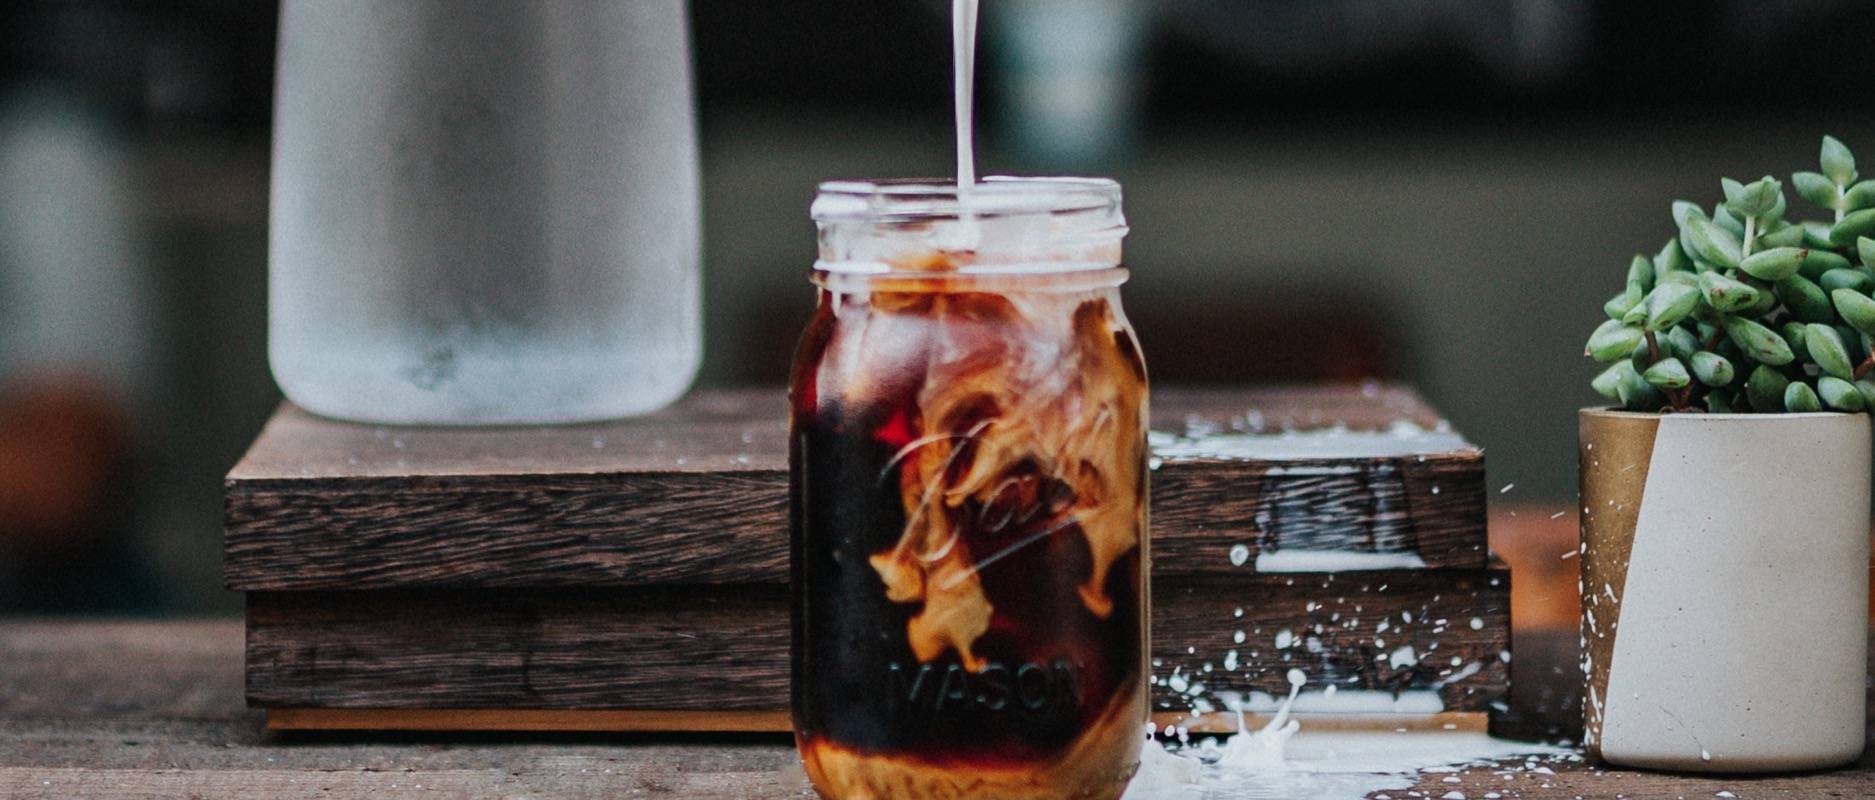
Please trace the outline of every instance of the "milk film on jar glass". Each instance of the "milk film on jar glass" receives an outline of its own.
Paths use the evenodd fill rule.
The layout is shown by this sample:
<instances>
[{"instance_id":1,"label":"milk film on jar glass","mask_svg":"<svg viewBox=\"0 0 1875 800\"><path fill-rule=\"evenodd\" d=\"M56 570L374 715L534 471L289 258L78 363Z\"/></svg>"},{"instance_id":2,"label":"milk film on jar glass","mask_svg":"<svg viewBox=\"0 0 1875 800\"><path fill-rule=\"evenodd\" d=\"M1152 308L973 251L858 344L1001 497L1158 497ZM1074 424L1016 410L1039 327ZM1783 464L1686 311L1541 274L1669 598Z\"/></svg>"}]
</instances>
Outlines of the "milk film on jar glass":
<instances>
[{"instance_id":1,"label":"milk film on jar glass","mask_svg":"<svg viewBox=\"0 0 1875 800\"><path fill-rule=\"evenodd\" d=\"M814 786L826 797L1117 798L1137 766L1147 712L1147 385L1144 364L1120 304L1122 218L1119 185L1102 179L992 179L960 189L947 182L838 182L823 184L811 211L819 230L819 256L812 273L819 302L796 355L792 376L793 713L798 745Z\"/></svg>"}]
</instances>

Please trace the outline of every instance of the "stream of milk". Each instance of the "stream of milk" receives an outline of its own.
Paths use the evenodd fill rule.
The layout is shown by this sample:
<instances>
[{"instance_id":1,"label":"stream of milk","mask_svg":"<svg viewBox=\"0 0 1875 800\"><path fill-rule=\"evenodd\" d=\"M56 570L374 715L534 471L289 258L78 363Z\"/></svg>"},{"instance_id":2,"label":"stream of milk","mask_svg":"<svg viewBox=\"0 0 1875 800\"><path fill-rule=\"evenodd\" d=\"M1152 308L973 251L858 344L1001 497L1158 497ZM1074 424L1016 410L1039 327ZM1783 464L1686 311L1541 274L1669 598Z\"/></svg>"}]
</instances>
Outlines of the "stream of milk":
<instances>
[{"instance_id":1,"label":"stream of milk","mask_svg":"<svg viewBox=\"0 0 1875 800\"><path fill-rule=\"evenodd\" d=\"M975 69L975 57L979 0L953 0L954 107L956 140L956 178L960 196L976 184L973 136L973 116Z\"/></svg>"}]
</instances>

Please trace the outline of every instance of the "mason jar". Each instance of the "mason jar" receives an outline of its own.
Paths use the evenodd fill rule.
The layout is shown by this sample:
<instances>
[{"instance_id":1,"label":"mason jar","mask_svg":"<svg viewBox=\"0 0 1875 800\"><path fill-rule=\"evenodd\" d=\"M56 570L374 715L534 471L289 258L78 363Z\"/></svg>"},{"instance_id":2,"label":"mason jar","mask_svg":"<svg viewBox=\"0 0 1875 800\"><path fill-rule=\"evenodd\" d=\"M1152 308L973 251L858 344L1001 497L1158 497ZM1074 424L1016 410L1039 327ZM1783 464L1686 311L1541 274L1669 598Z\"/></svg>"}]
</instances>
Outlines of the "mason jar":
<instances>
[{"instance_id":1,"label":"mason jar","mask_svg":"<svg viewBox=\"0 0 1875 800\"><path fill-rule=\"evenodd\" d=\"M800 754L815 788L827 798L1116 798L1136 771L1148 711L1147 378L1120 300L1123 219L1117 183L1090 179L992 179L962 193L948 183L824 183L811 211L821 238L813 273L819 304L799 346L792 374L793 720Z\"/></svg>"}]
</instances>

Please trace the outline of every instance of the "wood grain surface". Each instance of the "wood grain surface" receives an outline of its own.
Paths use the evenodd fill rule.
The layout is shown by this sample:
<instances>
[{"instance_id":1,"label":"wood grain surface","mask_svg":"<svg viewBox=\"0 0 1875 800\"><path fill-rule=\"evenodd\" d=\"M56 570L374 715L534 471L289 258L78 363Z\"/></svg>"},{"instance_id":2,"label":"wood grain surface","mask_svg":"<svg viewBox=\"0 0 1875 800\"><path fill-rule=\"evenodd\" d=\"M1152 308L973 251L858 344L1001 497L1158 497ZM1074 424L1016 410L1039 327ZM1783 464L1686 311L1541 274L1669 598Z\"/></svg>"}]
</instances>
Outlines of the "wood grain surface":
<instances>
[{"instance_id":1,"label":"wood grain surface","mask_svg":"<svg viewBox=\"0 0 1875 800\"><path fill-rule=\"evenodd\" d=\"M780 587L654 588L251 593L248 598L246 663L249 701L270 708L627 709L662 711L779 711L788 697L788 619L786 591ZM1179 690L1201 683L1215 691L1285 693L1288 668L1299 668L1316 686L1376 690L1437 689L1447 710L1483 711L1508 696L1509 579L1504 570L1424 570L1323 575L1250 575L1229 582L1158 582L1154 597L1155 710L1184 711L1194 706ZM1401 646L1427 654L1409 665L1387 657Z\"/></svg>"},{"instance_id":2,"label":"wood grain surface","mask_svg":"<svg viewBox=\"0 0 1875 800\"><path fill-rule=\"evenodd\" d=\"M707 800L750 798L812 798L786 736L459 734L284 734L267 732L260 712L243 707L241 622L0 621L0 797L28 800L75 798L327 798L331 800L374 800L405 795L452 798L517 797L641 797ZM1816 774L1708 777L1611 770L1560 760L1549 773L1509 770L1494 762L1423 775L1414 791L1432 799L1457 791L1468 797L1548 798L1862 798L1875 797L1875 748L1851 769ZM1555 684L1578 680L1574 631L1518 631L1519 693L1561 691Z\"/></svg>"},{"instance_id":3,"label":"wood grain surface","mask_svg":"<svg viewBox=\"0 0 1875 800\"><path fill-rule=\"evenodd\" d=\"M597 425L491 429L395 428L332 422L284 405L226 480L224 582L241 591L307 591L367 589L785 584L787 575L785 402L778 389L701 392L654 416ZM1165 457L1152 476L1155 574L1172 577L1240 575L1230 549L1241 542L1251 559L1273 549L1345 549L1417 554L1431 567L1482 568L1486 559L1483 455L1453 435L1424 438L1370 436L1371 455L1342 447L1339 456L1308 456L1306 448L1275 459L1245 460L1186 454ZM1399 421L1436 430L1438 416L1406 389L1371 384L1321 388L1250 390L1156 390L1153 399L1153 429L1172 433L1264 434L1334 428L1353 432L1398 430Z\"/></svg>"}]
</instances>

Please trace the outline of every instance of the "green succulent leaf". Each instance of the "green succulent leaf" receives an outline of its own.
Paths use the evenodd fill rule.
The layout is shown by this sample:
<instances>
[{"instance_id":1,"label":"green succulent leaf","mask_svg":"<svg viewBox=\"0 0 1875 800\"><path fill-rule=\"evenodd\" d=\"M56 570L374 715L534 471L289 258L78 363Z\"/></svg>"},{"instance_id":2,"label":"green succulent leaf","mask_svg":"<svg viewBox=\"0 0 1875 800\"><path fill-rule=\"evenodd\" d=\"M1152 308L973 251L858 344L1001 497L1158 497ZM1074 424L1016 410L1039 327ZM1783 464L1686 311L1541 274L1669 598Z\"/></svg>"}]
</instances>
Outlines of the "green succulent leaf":
<instances>
[{"instance_id":1,"label":"green succulent leaf","mask_svg":"<svg viewBox=\"0 0 1875 800\"><path fill-rule=\"evenodd\" d=\"M1859 237L1868 236L1875 236L1875 208L1868 208L1848 213L1831 227L1829 238L1832 246L1845 247L1854 244Z\"/></svg>"},{"instance_id":2,"label":"green succulent leaf","mask_svg":"<svg viewBox=\"0 0 1875 800\"><path fill-rule=\"evenodd\" d=\"M1857 183L1845 192L1842 199L1842 208L1846 211L1851 211L1868 208L1875 205L1875 180L1865 180Z\"/></svg>"},{"instance_id":3,"label":"green succulent leaf","mask_svg":"<svg viewBox=\"0 0 1875 800\"><path fill-rule=\"evenodd\" d=\"M1846 346L1837 331L1832 326L1821 324L1808 324L1805 329L1804 339L1807 352L1823 373L1847 380L1853 379L1853 365Z\"/></svg>"},{"instance_id":4,"label":"green succulent leaf","mask_svg":"<svg viewBox=\"0 0 1875 800\"><path fill-rule=\"evenodd\" d=\"M1589 339L1584 354L1604 363L1616 361L1629 357L1644 341L1644 333L1640 328L1614 320L1609 320L1597 328Z\"/></svg>"},{"instance_id":5,"label":"green succulent leaf","mask_svg":"<svg viewBox=\"0 0 1875 800\"><path fill-rule=\"evenodd\" d=\"M1668 357L1650 366L1642 375L1647 382L1660 389L1675 390L1684 388L1691 384L1691 377L1683 363L1678 358Z\"/></svg>"},{"instance_id":6,"label":"green succulent leaf","mask_svg":"<svg viewBox=\"0 0 1875 800\"><path fill-rule=\"evenodd\" d=\"M1793 413L1816 412L1821 410L1821 403L1815 390L1806 383L1800 382L1791 382L1785 389L1783 401L1786 410Z\"/></svg>"},{"instance_id":7,"label":"green succulent leaf","mask_svg":"<svg viewBox=\"0 0 1875 800\"><path fill-rule=\"evenodd\" d=\"M1678 271L1690 271L1694 268L1691 259L1686 255L1677 238L1667 241L1653 258L1654 274L1656 283L1668 273Z\"/></svg>"},{"instance_id":8,"label":"green succulent leaf","mask_svg":"<svg viewBox=\"0 0 1875 800\"><path fill-rule=\"evenodd\" d=\"M1865 342L1867 337L1850 326L1841 324L1833 324L1832 326L1843 342L1852 362L1859 363L1869 355Z\"/></svg>"},{"instance_id":9,"label":"green succulent leaf","mask_svg":"<svg viewBox=\"0 0 1875 800\"><path fill-rule=\"evenodd\" d=\"M1659 390L1650 384L1628 362L1624 361L1619 364L1627 368L1619 372L1621 379L1617 389L1619 400L1623 407L1631 410L1642 411L1658 409L1664 405L1665 397Z\"/></svg>"},{"instance_id":10,"label":"green succulent leaf","mask_svg":"<svg viewBox=\"0 0 1875 800\"><path fill-rule=\"evenodd\" d=\"M1792 175L1792 183L1798 194L1808 202L1826 210L1835 210L1839 199L1839 189L1836 183L1820 173L1810 172L1797 172Z\"/></svg>"},{"instance_id":11,"label":"green succulent leaf","mask_svg":"<svg viewBox=\"0 0 1875 800\"><path fill-rule=\"evenodd\" d=\"M1831 224L1817 221L1811 220L1799 223L1804 230L1804 246L1812 248L1825 250L1835 246L1831 241L1830 236Z\"/></svg>"},{"instance_id":12,"label":"green succulent leaf","mask_svg":"<svg viewBox=\"0 0 1875 800\"><path fill-rule=\"evenodd\" d=\"M1815 283L1799 275L1793 274L1778 282L1776 290L1778 296L1796 319L1805 322L1826 322L1830 320L1833 312L1827 293Z\"/></svg>"},{"instance_id":13,"label":"green succulent leaf","mask_svg":"<svg viewBox=\"0 0 1875 800\"><path fill-rule=\"evenodd\" d=\"M1719 228L1730 233L1741 241L1745 232L1745 228L1743 220L1729 211L1723 203L1715 206L1710 218L1711 222Z\"/></svg>"},{"instance_id":14,"label":"green succulent leaf","mask_svg":"<svg viewBox=\"0 0 1875 800\"><path fill-rule=\"evenodd\" d=\"M1854 383L1856 390L1863 396L1865 408L1875 408L1875 382L1867 380L1859 380Z\"/></svg>"},{"instance_id":15,"label":"green succulent leaf","mask_svg":"<svg viewBox=\"0 0 1875 800\"><path fill-rule=\"evenodd\" d=\"M1705 404L1709 413L1734 413L1733 405L1734 399L1728 391L1714 390L1707 393L1705 397Z\"/></svg>"},{"instance_id":16,"label":"green succulent leaf","mask_svg":"<svg viewBox=\"0 0 1875 800\"><path fill-rule=\"evenodd\" d=\"M1804 339L1805 323L1792 320L1781 324L1777 330L1790 348L1793 353L1800 353L1807 352Z\"/></svg>"},{"instance_id":17,"label":"green succulent leaf","mask_svg":"<svg viewBox=\"0 0 1875 800\"><path fill-rule=\"evenodd\" d=\"M1636 254L1630 262L1626 279L1629 286L1638 286L1642 292L1650 291L1654 284L1654 271L1652 263L1646 256Z\"/></svg>"},{"instance_id":18,"label":"green succulent leaf","mask_svg":"<svg viewBox=\"0 0 1875 800\"><path fill-rule=\"evenodd\" d=\"M1746 399L1751 409L1763 413L1774 413L1784 410L1784 396L1789 380L1772 368L1764 365L1758 365L1747 378L1745 389Z\"/></svg>"},{"instance_id":19,"label":"green succulent leaf","mask_svg":"<svg viewBox=\"0 0 1875 800\"><path fill-rule=\"evenodd\" d=\"M1811 248L1806 247L1803 261L1800 267L1799 273L1813 281L1819 280L1823 274L1832 269L1845 269L1853 266L1849 260L1827 249Z\"/></svg>"},{"instance_id":20,"label":"green succulent leaf","mask_svg":"<svg viewBox=\"0 0 1875 800\"><path fill-rule=\"evenodd\" d=\"M1705 218L1706 214L1699 205L1690 201L1676 200L1671 203L1671 213L1676 226L1683 227L1689 218Z\"/></svg>"},{"instance_id":21,"label":"green succulent leaf","mask_svg":"<svg viewBox=\"0 0 1875 800\"><path fill-rule=\"evenodd\" d=\"M1722 387L1731 384L1736 376L1735 369L1731 362L1718 354L1708 351L1701 351L1693 354L1690 359L1693 373L1701 383L1714 387Z\"/></svg>"},{"instance_id":22,"label":"green succulent leaf","mask_svg":"<svg viewBox=\"0 0 1875 800\"><path fill-rule=\"evenodd\" d=\"M1626 361L1620 361L1606 368L1591 381L1591 388L1604 398L1613 401L1620 401L1622 397L1620 387L1623 380L1623 370L1632 371L1632 366Z\"/></svg>"},{"instance_id":23,"label":"green succulent leaf","mask_svg":"<svg viewBox=\"0 0 1875 800\"><path fill-rule=\"evenodd\" d=\"M1666 331L1659 339L1662 346L1667 354L1680 359L1684 362L1701 349L1700 341L1695 335L1690 327L1682 325L1674 327Z\"/></svg>"},{"instance_id":24,"label":"green succulent leaf","mask_svg":"<svg viewBox=\"0 0 1875 800\"><path fill-rule=\"evenodd\" d=\"M1817 283L1829 292L1845 287L1868 293L1875 289L1875 275L1871 275L1866 268L1839 268L1826 271Z\"/></svg>"},{"instance_id":25,"label":"green succulent leaf","mask_svg":"<svg viewBox=\"0 0 1875 800\"><path fill-rule=\"evenodd\" d=\"M1734 179L1727 177L1722 177L1720 181L1723 195L1727 206L1741 202L1745 194L1746 189L1745 185ZM1752 216L1748 212L1738 216Z\"/></svg>"},{"instance_id":26,"label":"green succulent leaf","mask_svg":"<svg viewBox=\"0 0 1875 800\"><path fill-rule=\"evenodd\" d=\"M1769 281L1777 281L1796 273L1805 259L1806 251L1796 247L1779 247L1761 251L1743 259L1737 266L1740 270L1754 277Z\"/></svg>"},{"instance_id":27,"label":"green succulent leaf","mask_svg":"<svg viewBox=\"0 0 1875 800\"><path fill-rule=\"evenodd\" d=\"M1623 324L1637 327L1642 325L1646 319L1648 308L1648 304L1644 296L1643 299L1625 313L1619 321Z\"/></svg>"},{"instance_id":28,"label":"green succulent leaf","mask_svg":"<svg viewBox=\"0 0 1875 800\"><path fill-rule=\"evenodd\" d=\"M1605 302L1603 310L1611 320L1620 320L1630 311L1640 304L1646 294L1638 287L1630 284L1627 289L1615 295Z\"/></svg>"},{"instance_id":29,"label":"green succulent leaf","mask_svg":"<svg viewBox=\"0 0 1875 800\"><path fill-rule=\"evenodd\" d=\"M1698 288L1680 283L1666 283L1656 287L1647 297L1647 310L1644 328L1649 331L1663 331L1673 327L1690 315L1701 297Z\"/></svg>"},{"instance_id":30,"label":"green succulent leaf","mask_svg":"<svg viewBox=\"0 0 1875 800\"><path fill-rule=\"evenodd\" d=\"M1856 248L1858 257L1864 267L1875 267L1875 240L1867 236L1857 238Z\"/></svg>"},{"instance_id":31,"label":"green succulent leaf","mask_svg":"<svg viewBox=\"0 0 1875 800\"><path fill-rule=\"evenodd\" d=\"M1698 287L1697 277L1696 273L1689 271L1676 271L1668 273L1656 282L1656 288L1662 285L1681 285L1694 288Z\"/></svg>"},{"instance_id":32,"label":"green succulent leaf","mask_svg":"<svg viewBox=\"0 0 1875 800\"><path fill-rule=\"evenodd\" d=\"M1866 334L1875 334L1875 300L1853 289L1843 288L1832 291L1830 295L1834 307L1842 319L1857 331Z\"/></svg>"},{"instance_id":33,"label":"green succulent leaf","mask_svg":"<svg viewBox=\"0 0 1875 800\"><path fill-rule=\"evenodd\" d=\"M1774 290L1775 285L1739 274L1730 276L1758 290L1759 294L1758 301L1739 312L1740 315L1756 318L1761 318L1767 316L1778 306L1780 301Z\"/></svg>"},{"instance_id":34,"label":"green succulent leaf","mask_svg":"<svg viewBox=\"0 0 1875 800\"><path fill-rule=\"evenodd\" d=\"M1798 224L1785 224L1770 231L1760 234L1757 238L1757 243L1764 248L1785 247L1804 247L1805 228Z\"/></svg>"},{"instance_id":35,"label":"green succulent leaf","mask_svg":"<svg viewBox=\"0 0 1875 800\"><path fill-rule=\"evenodd\" d=\"M1764 365L1779 366L1790 363L1794 358L1794 354L1784 339L1775 332L1758 322L1740 317L1728 317L1723 325L1728 337L1748 356Z\"/></svg>"},{"instance_id":36,"label":"green succulent leaf","mask_svg":"<svg viewBox=\"0 0 1875 800\"><path fill-rule=\"evenodd\" d=\"M1833 136L1823 136L1819 161L1822 172L1838 185L1847 186L1856 179L1855 161L1847 146Z\"/></svg>"},{"instance_id":37,"label":"green succulent leaf","mask_svg":"<svg viewBox=\"0 0 1875 800\"><path fill-rule=\"evenodd\" d=\"M1816 390L1823 404L1832 409L1851 412L1863 410L1867 402L1853 383L1831 376L1823 376L1819 378Z\"/></svg>"},{"instance_id":38,"label":"green succulent leaf","mask_svg":"<svg viewBox=\"0 0 1875 800\"><path fill-rule=\"evenodd\" d=\"M1718 272L1700 273L1698 280L1700 289L1709 305L1716 310L1724 312L1733 312L1752 306L1758 301L1759 295L1758 289Z\"/></svg>"},{"instance_id":39,"label":"green succulent leaf","mask_svg":"<svg viewBox=\"0 0 1875 800\"><path fill-rule=\"evenodd\" d=\"M1683 243L1693 258L1724 268L1738 267L1742 258L1738 235L1714 222L1701 218L1689 217L1683 232ZM1832 238L1836 234L1832 228Z\"/></svg>"},{"instance_id":40,"label":"green succulent leaf","mask_svg":"<svg viewBox=\"0 0 1875 800\"><path fill-rule=\"evenodd\" d=\"M1741 220L1749 218L1761 221L1775 217L1770 213L1781 206L1781 183L1771 176L1766 176L1748 185L1741 185L1736 181L1725 179L1722 184L1726 197L1725 208L1733 216Z\"/></svg>"}]
</instances>

